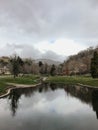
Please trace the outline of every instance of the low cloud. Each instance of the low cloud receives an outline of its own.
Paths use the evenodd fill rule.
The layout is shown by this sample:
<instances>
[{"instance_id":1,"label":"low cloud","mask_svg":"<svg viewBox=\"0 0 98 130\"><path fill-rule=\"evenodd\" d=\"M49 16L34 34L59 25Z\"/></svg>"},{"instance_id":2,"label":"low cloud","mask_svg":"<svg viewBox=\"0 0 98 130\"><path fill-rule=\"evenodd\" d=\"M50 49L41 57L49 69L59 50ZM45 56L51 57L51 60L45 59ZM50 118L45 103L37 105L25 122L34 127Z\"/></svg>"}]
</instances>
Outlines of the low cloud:
<instances>
[{"instance_id":1,"label":"low cloud","mask_svg":"<svg viewBox=\"0 0 98 130\"><path fill-rule=\"evenodd\" d=\"M0 56L13 56L11 55L16 54L22 57L22 58L26 58L39 59L49 59L57 61L61 61L65 60L66 57L64 57L55 53L56 52L51 51L47 51L43 53L37 49L35 48L31 45L23 44L25 45L13 44L7 44L3 46L0 50Z\"/></svg>"},{"instance_id":2,"label":"low cloud","mask_svg":"<svg viewBox=\"0 0 98 130\"><path fill-rule=\"evenodd\" d=\"M57 61L62 61L66 59L66 57L61 55L59 55L52 51L48 51L42 55L42 59L51 59Z\"/></svg>"},{"instance_id":3,"label":"low cloud","mask_svg":"<svg viewBox=\"0 0 98 130\"><path fill-rule=\"evenodd\" d=\"M59 55L67 56L72 55L79 52L79 51L83 50L87 48L87 45L81 44L76 41L68 39L57 39L52 42L52 43L47 41L41 42L37 43L39 44L33 45L40 50L42 52L47 52L51 50L53 52Z\"/></svg>"}]
</instances>

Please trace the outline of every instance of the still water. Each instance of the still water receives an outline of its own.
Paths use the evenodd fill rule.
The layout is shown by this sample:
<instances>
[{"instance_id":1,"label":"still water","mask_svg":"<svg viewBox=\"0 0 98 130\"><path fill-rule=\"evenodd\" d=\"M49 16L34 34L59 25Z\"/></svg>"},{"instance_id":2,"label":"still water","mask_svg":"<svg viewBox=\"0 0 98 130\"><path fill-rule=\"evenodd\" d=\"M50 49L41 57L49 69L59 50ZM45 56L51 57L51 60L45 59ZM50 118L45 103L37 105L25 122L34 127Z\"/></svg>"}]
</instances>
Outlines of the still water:
<instances>
[{"instance_id":1,"label":"still water","mask_svg":"<svg viewBox=\"0 0 98 130\"><path fill-rule=\"evenodd\" d=\"M20 89L12 90L10 95L4 98L0 99L0 130L98 130L98 119L97 121L98 115L98 91L90 90L75 86L67 87L69 86L51 85L41 85L43 86L39 86L36 88L32 88Z\"/></svg>"}]
</instances>

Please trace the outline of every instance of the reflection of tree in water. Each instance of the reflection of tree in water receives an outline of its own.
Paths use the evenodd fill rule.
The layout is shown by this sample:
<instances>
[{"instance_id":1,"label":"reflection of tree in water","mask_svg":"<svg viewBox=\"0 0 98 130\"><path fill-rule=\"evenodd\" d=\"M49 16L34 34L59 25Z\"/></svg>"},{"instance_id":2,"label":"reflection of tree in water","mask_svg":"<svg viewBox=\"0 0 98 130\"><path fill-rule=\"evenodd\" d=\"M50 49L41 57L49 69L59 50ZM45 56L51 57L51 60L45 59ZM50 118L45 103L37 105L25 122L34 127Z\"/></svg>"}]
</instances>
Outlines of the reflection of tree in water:
<instances>
[{"instance_id":1,"label":"reflection of tree in water","mask_svg":"<svg viewBox=\"0 0 98 130\"><path fill-rule=\"evenodd\" d=\"M98 117L98 90L89 89L77 86L68 86L57 84L59 85L55 84L43 84L43 85L33 88L24 88L16 89L12 90L9 96L11 111L12 111L12 115L15 116L17 110L19 105L19 100L23 94L25 97L29 97L33 96L33 93L37 91L38 92L40 93L50 91L54 91L60 88L61 90L61 88L65 90L67 94L77 98L78 99L84 103L91 105L93 108L93 109L96 113L97 119Z\"/></svg>"},{"instance_id":2,"label":"reflection of tree in water","mask_svg":"<svg viewBox=\"0 0 98 130\"><path fill-rule=\"evenodd\" d=\"M18 103L20 102L18 102L21 95L18 93L17 94L17 90L12 90L9 96L9 98L11 101L10 105L11 107L12 115L15 116L17 108L18 108Z\"/></svg>"},{"instance_id":3,"label":"reflection of tree in water","mask_svg":"<svg viewBox=\"0 0 98 130\"><path fill-rule=\"evenodd\" d=\"M50 84L52 85L45 83L39 87L39 91L40 93L44 92L48 92L50 90L51 91L52 90L53 91L57 89L57 88L55 84Z\"/></svg>"},{"instance_id":4,"label":"reflection of tree in water","mask_svg":"<svg viewBox=\"0 0 98 130\"><path fill-rule=\"evenodd\" d=\"M93 109L96 113L97 118L98 120L98 90L94 91L92 93L92 101Z\"/></svg>"},{"instance_id":5,"label":"reflection of tree in water","mask_svg":"<svg viewBox=\"0 0 98 130\"><path fill-rule=\"evenodd\" d=\"M70 87L66 86L65 89L66 92L72 96L73 96L79 99L84 103L91 105L93 109L96 113L96 114L98 120L98 90L95 90L82 87L78 86L74 86Z\"/></svg>"},{"instance_id":6,"label":"reflection of tree in water","mask_svg":"<svg viewBox=\"0 0 98 130\"><path fill-rule=\"evenodd\" d=\"M58 89L64 89L64 85L60 84L57 84L54 83L50 84L49 88L50 87L52 91L54 91Z\"/></svg>"},{"instance_id":7,"label":"reflection of tree in water","mask_svg":"<svg viewBox=\"0 0 98 130\"><path fill-rule=\"evenodd\" d=\"M92 105L92 90L90 89L79 86L65 86L65 88L64 88L67 93L68 94L79 99L81 99L79 100L83 102L81 103L85 103L91 105Z\"/></svg>"},{"instance_id":8,"label":"reflection of tree in water","mask_svg":"<svg viewBox=\"0 0 98 130\"><path fill-rule=\"evenodd\" d=\"M15 89L11 90L11 92L9 96L10 104L12 115L15 116L17 110L19 105L19 100L23 94L24 95L26 96L24 97L32 97L30 96L34 94L33 93L34 89L35 91L39 88L18 88L20 89Z\"/></svg>"},{"instance_id":9,"label":"reflection of tree in water","mask_svg":"<svg viewBox=\"0 0 98 130\"><path fill-rule=\"evenodd\" d=\"M57 85L53 84L51 84L50 87L52 91L54 91L58 88Z\"/></svg>"},{"instance_id":10,"label":"reflection of tree in water","mask_svg":"<svg viewBox=\"0 0 98 130\"><path fill-rule=\"evenodd\" d=\"M15 116L17 110L19 105L19 100L23 94L25 97L31 97L33 95L33 91L34 92L38 91L37 92L39 91L40 93L50 91L48 90L52 91L50 90L55 91L53 90L57 89L58 86L55 86L55 84L53 85L52 83L51 87L49 84L44 84L37 87L33 88L32 87L30 88L23 88L15 89L11 90L11 92L9 96L11 111L13 116Z\"/></svg>"}]
</instances>

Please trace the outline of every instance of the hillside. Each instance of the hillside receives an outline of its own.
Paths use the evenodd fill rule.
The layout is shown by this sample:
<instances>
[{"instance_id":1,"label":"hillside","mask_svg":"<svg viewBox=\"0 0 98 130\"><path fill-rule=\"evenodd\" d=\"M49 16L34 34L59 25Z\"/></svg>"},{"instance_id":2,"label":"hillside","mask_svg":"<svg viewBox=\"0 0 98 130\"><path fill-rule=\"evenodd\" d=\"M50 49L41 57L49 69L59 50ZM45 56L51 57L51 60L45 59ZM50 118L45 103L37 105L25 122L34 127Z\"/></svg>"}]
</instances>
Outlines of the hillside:
<instances>
[{"instance_id":1,"label":"hillside","mask_svg":"<svg viewBox=\"0 0 98 130\"><path fill-rule=\"evenodd\" d=\"M86 50L80 52L76 55L69 56L69 57L63 64L63 72L69 74L83 74L91 72L90 71L90 67L91 59L95 50L97 50L98 52L98 48L95 48L91 47Z\"/></svg>"},{"instance_id":2,"label":"hillside","mask_svg":"<svg viewBox=\"0 0 98 130\"><path fill-rule=\"evenodd\" d=\"M47 66L48 68L46 69L50 70L51 69L51 65L53 65L53 63L56 67L56 74L66 75L81 74L86 74L90 73L90 69L91 59L93 56L94 51L97 50L98 52L98 47L95 48L91 47L89 48L78 53L79 54L69 56L66 61L63 62L65 63L62 63L58 61L47 59L38 59L34 60L30 59L23 59L24 62L25 60L24 68L25 66L26 72L26 73L29 72L33 71L31 72L35 73L39 71L39 67L37 63L39 63L40 60L44 65L43 68L43 70L47 67L45 66L47 62ZM5 66L8 68L9 68L9 59L11 58L7 57L4 57L4 56L0 58L0 66L1 68Z\"/></svg>"},{"instance_id":3,"label":"hillside","mask_svg":"<svg viewBox=\"0 0 98 130\"><path fill-rule=\"evenodd\" d=\"M61 64L61 62L52 60L50 59L38 59L34 61L37 63L40 61L44 62L42 63L47 63L49 65L53 65L51 64L57 65Z\"/></svg>"}]
</instances>

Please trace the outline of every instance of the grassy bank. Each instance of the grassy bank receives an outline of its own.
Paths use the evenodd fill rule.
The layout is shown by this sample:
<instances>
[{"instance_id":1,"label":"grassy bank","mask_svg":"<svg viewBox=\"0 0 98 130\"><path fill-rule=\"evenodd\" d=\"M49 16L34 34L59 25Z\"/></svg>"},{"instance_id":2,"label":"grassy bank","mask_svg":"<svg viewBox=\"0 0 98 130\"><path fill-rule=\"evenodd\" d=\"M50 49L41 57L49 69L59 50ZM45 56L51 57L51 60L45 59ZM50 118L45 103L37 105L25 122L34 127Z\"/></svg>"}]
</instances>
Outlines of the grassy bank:
<instances>
[{"instance_id":1,"label":"grassy bank","mask_svg":"<svg viewBox=\"0 0 98 130\"><path fill-rule=\"evenodd\" d=\"M26 75L28 76L18 77L14 79L12 76L1 76L0 79L0 95L6 91L6 89L10 87L10 86L7 85L7 83L12 83L21 84L28 85L37 84L39 82L39 78L41 77L32 75Z\"/></svg>"},{"instance_id":2,"label":"grassy bank","mask_svg":"<svg viewBox=\"0 0 98 130\"><path fill-rule=\"evenodd\" d=\"M76 85L78 83L85 85L94 86L94 87L98 87L98 79L94 79L90 77L76 76L56 76L52 77L50 76L47 80L46 82L56 83L60 83L61 85L61 83L67 85Z\"/></svg>"}]
</instances>

